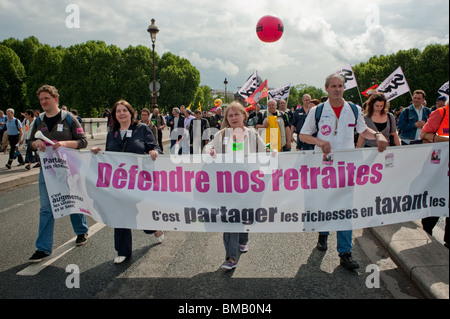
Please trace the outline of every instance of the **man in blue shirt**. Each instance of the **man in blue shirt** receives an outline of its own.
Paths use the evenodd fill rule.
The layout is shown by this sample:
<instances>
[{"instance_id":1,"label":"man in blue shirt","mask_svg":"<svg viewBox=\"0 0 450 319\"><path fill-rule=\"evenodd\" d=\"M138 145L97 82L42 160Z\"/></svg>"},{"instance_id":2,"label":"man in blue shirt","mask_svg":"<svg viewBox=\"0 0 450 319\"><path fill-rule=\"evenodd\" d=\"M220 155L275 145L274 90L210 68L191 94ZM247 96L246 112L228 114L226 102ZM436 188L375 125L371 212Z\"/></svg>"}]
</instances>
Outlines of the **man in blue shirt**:
<instances>
[{"instance_id":1,"label":"man in blue shirt","mask_svg":"<svg viewBox=\"0 0 450 319\"><path fill-rule=\"evenodd\" d=\"M416 90L413 94L413 104L403 110L399 117L398 124L398 128L400 131L400 136L403 145L412 143L411 141L419 139L422 127L424 126L428 119L431 112L431 110L424 106L425 98L425 92L421 90Z\"/></svg>"},{"instance_id":2,"label":"man in blue shirt","mask_svg":"<svg viewBox=\"0 0 450 319\"><path fill-rule=\"evenodd\" d=\"M18 146L21 139L23 133L22 126L20 121L14 117L14 109L9 108L6 112L8 119L6 124L8 136L10 147L10 151L8 163L5 166L9 169L11 169L11 164L15 158L16 148L18 149ZM20 152L17 152L17 157L19 162L19 166L24 165L24 160Z\"/></svg>"}]
</instances>

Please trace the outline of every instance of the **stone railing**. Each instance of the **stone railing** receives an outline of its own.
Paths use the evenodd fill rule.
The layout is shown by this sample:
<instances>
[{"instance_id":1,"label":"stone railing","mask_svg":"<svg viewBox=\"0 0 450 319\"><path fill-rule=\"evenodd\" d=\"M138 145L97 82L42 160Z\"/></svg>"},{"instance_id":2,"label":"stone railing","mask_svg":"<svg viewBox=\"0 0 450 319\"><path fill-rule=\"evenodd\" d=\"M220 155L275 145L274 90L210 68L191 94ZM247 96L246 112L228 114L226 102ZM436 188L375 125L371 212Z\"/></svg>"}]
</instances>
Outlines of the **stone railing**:
<instances>
[{"instance_id":1,"label":"stone railing","mask_svg":"<svg viewBox=\"0 0 450 319\"><path fill-rule=\"evenodd\" d=\"M82 125L87 137L87 138L96 139L101 139L106 138L106 136L108 132L107 123L107 119L105 118L83 118L82 121Z\"/></svg>"}]
</instances>

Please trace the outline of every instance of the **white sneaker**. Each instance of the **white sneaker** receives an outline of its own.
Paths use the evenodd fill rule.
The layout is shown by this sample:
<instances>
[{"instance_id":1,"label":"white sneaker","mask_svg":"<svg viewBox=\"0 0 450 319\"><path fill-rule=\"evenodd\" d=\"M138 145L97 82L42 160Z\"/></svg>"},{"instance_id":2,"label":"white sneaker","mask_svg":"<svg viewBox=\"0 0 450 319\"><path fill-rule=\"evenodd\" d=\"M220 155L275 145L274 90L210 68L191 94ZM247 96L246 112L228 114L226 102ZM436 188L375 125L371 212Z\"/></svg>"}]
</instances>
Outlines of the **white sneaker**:
<instances>
[{"instance_id":1,"label":"white sneaker","mask_svg":"<svg viewBox=\"0 0 450 319\"><path fill-rule=\"evenodd\" d=\"M161 235L157 237L156 234L158 232L155 232L155 236L158 242L161 243L163 242L164 238L164 233L165 232L161 231L162 234Z\"/></svg>"},{"instance_id":2,"label":"white sneaker","mask_svg":"<svg viewBox=\"0 0 450 319\"><path fill-rule=\"evenodd\" d=\"M126 257L124 256L117 256L116 258L115 256L114 262L115 264L119 264L125 261L126 259Z\"/></svg>"}]
</instances>

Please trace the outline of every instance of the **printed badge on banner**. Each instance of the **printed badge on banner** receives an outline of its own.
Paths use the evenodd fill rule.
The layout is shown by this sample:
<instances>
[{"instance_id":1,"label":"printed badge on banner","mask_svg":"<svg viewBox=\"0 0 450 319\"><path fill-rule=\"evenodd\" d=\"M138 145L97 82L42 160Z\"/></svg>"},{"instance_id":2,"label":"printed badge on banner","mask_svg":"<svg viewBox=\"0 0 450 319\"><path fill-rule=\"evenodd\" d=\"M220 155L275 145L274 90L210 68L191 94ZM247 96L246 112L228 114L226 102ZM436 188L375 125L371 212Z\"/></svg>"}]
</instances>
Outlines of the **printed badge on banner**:
<instances>
[{"instance_id":1,"label":"printed badge on banner","mask_svg":"<svg viewBox=\"0 0 450 319\"><path fill-rule=\"evenodd\" d=\"M441 160L441 150L433 150L431 157L431 163L434 164L440 164Z\"/></svg>"},{"instance_id":2,"label":"printed badge on banner","mask_svg":"<svg viewBox=\"0 0 450 319\"><path fill-rule=\"evenodd\" d=\"M394 154L392 153L390 153L385 155L385 168L390 168L394 167Z\"/></svg>"},{"instance_id":3,"label":"printed badge on banner","mask_svg":"<svg viewBox=\"0 0 450 319\"><path fill-rule=\"evenodd\" d=\"M334 159L334 154L330 154L332 153L328 154L327 154L323 156L323 159L322 164L325 165L333 165Z\"/></svg>"}]
</instances>

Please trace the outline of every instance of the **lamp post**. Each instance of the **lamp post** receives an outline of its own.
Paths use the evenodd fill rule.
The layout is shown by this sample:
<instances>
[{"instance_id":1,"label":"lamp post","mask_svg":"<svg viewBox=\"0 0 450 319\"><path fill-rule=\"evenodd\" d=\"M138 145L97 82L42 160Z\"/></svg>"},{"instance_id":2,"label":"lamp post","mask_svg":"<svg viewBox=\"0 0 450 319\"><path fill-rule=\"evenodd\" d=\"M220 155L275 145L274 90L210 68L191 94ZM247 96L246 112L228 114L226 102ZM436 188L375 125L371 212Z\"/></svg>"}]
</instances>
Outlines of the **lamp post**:
<instances>
[{"instance_id":1,"label":"lamp post","mask_svg":"<svg viewBox=\"0 0 450 319\"><path fill-rule=\"evenodd\" d=\"M151 41L152 41L153 57L153 78L152 103L152 107L153 109L157 107L156 98L156 83L155 62L155 46L156 36L159 31L158 27L155 24L155 19L153 18L152 17L151 24L146 31L150 33Z\"/></svg>"},{"instance_id":2,"label":"lamp post","mask_svg":"<svg viewBox=\"0 0 450 319\"><path fill-rule=\"evenodd\" d=\"M225 96L224 101L226 104L227 92L227 86L228 82L226 78L225 78L224 82L223 82L225 86Z\"/></svg>"}]
</instances>

